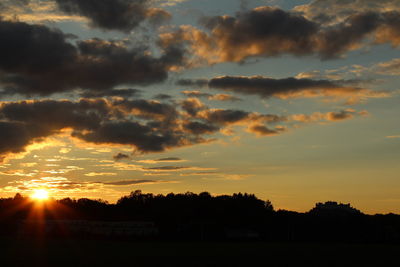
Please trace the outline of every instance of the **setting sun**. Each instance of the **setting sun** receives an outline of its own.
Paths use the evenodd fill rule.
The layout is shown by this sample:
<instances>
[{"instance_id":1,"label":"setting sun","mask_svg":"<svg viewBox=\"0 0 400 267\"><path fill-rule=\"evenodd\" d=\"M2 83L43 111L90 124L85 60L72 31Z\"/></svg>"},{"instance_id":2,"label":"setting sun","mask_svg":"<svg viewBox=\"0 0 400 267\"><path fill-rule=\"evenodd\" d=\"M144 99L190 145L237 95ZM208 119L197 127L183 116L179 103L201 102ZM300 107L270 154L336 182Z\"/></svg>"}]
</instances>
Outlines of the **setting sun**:
<instances>
[{"instance_id":1,"label":"setting sun","mask_svg":"<svg viewBox=\"0 0 400 267\"><path fill-rule=\"evenodd\" d=\"M45 200L49 198L49 194L47 190L43 189L38 189L36 190L35 190L31 196L31 198L35 199L36 200Z\"/></svg>"}]
</instances>

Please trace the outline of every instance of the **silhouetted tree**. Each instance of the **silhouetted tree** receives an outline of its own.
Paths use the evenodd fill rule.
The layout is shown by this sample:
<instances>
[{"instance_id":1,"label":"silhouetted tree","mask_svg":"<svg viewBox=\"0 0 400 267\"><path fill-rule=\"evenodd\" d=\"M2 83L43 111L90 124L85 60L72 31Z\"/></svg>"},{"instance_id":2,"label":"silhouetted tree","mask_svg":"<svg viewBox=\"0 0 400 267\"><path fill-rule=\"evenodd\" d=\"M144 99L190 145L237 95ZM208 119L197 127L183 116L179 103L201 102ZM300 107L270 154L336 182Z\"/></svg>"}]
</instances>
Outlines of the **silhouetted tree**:
<instances>
[{"instance_id":1,"label":"silhouetted tree","mask_svg":"<svg viewBox=\"0 0 400 267\"><path fill-rule=\"evenodd\" d=\"M271 241L355 241L400 242L400 216L394 214L369 216L362 213L350 205L330 201L323 203L318 203L309 212L303 213L281 210L275 212L271 202L259 199L253 194L242 193L214 196L207 192L197 194L190 192L176 194L172 193L165 195L160 194L156 195L136 190L118 200L116 204L112 204L100 199L90 199L86 198L76 199L66 198L59 200L48 200L42 207L40 212L35 211L38 206L30 199L25 197L18 193L12 198L0 198L0 234L7 235L18 233L21 222L32 220L32 214L40 214L42 220L52 222L73 220L98 222L109 221L150 221L159 228L159 238L176 239L193 239L197 240L216 239L226 239L225 233L235 233L243 238L247 235ZM66 228L61 225L57 231L63 232Z\"/></svg>"}]
</instances>

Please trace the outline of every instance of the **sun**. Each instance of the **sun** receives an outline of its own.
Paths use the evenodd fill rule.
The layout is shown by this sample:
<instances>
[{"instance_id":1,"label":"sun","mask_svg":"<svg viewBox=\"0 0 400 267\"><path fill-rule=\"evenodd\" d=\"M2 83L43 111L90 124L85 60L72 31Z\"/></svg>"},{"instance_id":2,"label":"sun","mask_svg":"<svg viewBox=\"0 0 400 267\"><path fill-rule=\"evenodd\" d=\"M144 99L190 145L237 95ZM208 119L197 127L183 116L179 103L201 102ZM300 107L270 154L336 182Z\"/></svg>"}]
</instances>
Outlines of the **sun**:
<instances>
[{"instance_id":1,"label":"sun","mask_svg":"<svg viewBox=\"0 0 400 267\"><path fill-rule=\"evenodd\" d=\"M31 198L35 199L36 200L47 200L49 198L49 194L47 190L43 189L36 189L31 196Z\"/></svg>"}]
</instances>

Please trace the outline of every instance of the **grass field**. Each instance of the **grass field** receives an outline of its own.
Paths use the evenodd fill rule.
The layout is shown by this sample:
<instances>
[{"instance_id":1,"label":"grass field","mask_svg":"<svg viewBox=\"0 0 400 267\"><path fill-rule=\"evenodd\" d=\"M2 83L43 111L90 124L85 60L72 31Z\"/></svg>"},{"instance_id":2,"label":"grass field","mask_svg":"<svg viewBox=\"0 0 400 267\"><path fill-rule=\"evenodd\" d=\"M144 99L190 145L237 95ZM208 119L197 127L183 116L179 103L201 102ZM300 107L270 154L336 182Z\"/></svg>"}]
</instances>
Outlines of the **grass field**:
<instances>
[{"instance_id":1,"label":"grass field","mask_svg":"<svg viewBox=\"0 0 400 267\"><path fill-rule=\"evenodd\" d=\"M294 244L246 242L228 243L199 243L177 242L127 242L83 240L21 240L1 239L0 244L2 253L1 258L1 266L283 266L317 266L347 266L356 267L377 266L382 267L393 266L400 267L400 245L374 244L332 244L298 243Z\"/></svg>"}]
</instances>

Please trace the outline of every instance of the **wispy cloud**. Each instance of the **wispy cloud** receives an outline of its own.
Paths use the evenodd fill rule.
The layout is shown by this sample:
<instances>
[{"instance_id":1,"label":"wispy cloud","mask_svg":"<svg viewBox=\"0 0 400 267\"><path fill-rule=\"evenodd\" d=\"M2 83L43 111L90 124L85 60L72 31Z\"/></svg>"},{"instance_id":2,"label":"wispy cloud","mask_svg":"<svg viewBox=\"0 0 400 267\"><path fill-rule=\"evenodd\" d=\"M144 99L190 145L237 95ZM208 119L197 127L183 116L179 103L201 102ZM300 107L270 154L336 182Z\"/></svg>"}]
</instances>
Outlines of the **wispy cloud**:
<instances>
[{"instance_id":1,"label":"wispy cloud","mask_svg":"<svg viewBox=\"0 0 400 267\"><path fill-rule=\"evenodd\" d=\"M400 138L400 135L392 135L390 136L386 136L386 138L393 139L395 139Z\"/></svg>"},{"instance_id":2,"label":"wispy cloud","mask_svg":"<svg viewBox=\"0 0 400 267\"><path fill-rule=\"evenodd\" d=\"M133 179L131 180L114 181L106 182L97 182L105 185L120 186L141 185L139 184L154 184L173 183L179 183L176 181L172 181L154 180L147 180Z\"/></svg>"},{"instance_id":3,"label":"wispy cloud","mask_svg":"<svg viewBox=\"0 0 400 267\"><path fill-rule=\"evenodd\" d=\"M97 176L113 176L117 175L117 173L103 172L92 172L84 174L86 176L92 177Z\"/></svg>"}]
</instances>

